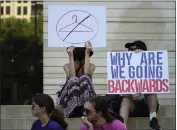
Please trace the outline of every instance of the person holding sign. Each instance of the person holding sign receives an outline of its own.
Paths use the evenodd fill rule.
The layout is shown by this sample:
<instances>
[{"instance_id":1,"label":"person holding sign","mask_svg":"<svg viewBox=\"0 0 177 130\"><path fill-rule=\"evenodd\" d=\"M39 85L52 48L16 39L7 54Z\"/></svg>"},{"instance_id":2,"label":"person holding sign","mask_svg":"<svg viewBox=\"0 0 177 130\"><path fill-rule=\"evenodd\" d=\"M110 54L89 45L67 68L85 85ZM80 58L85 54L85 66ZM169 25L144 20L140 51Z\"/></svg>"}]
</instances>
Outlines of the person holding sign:
<instances>
[{"instance_id":1,"label":"person holding sign","mask_svg":"<svg viewBox=\"0 0 177 130\"><path fill-rule=\"evenodd\" d=\"M156 94L146 94L136 93L138 94L130 95L123 95L123 98L121 103L120 114L123 118L126 125L128 118L129 115L132 116L144 117L149 116L150 118L150 127L154 130L160 130L161 127L159 126L158 121L156 117L157 113L159 109L159 105L158 101L157 96ZM145 43L141 41L135 41L132 43L128 43L124 46L129 49L127 50L130 51L137 51L135 52L143 51L147 51L147 48ZM148 114L150 115L147 115Z\"/></svg>"},{"instance_id":2,"label":"person holding sign","mask_svg":"<svg viewBox=\"0 0 177 130\"><path fill-rule=\"evenodd\" d=\"M84 47L77 48L73 46L67 48L67 52L69 57L69 63L65 64L63 67L67 77L67 81L62 89L59 94L60 102L59 104L64 106L64 113L65 117L80 117L82 116L82 112L81 111L84 104L87 101L92 97L96 95L96 94L93 87L92 80L92 75L95 69L96 68L94 64L90 63L90 58L93 54L92 48L92 44L89 42L87 42Z\"/></svg>"},{"instance_id":3,"label":"person holding sign","mask_svg":"<svg viewBox=\"0 0 177 130\"><path fill-rule=\"evenodd\" d=\"M112 111L113 110L109 108L109 102L106 100L105 100L104 96L97 96L93 98L92 98L87 102L84 105L84 116L81 117L82 123L83 123L80 128L80 130L127 130L124 124L123 123L123 118L117 114Z\"/></svg>"}]
</instances>

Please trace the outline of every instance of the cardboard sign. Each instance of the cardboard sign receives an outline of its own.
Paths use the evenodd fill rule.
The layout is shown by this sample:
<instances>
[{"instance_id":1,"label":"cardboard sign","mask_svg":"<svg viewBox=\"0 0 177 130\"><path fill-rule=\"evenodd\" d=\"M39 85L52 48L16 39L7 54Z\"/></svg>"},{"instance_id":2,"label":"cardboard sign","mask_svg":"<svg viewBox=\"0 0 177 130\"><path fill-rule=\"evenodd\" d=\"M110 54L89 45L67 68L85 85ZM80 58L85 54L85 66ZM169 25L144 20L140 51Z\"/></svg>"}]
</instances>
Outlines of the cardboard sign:
<instances>
[{"instance_id":1,"label":"cardboard sign","mask_svg":"<svg viewBox=\"0 0 177 130\"><path fill-rule=\"evenodd\" d=\"M139 53L133 52L108 52L107 55L107 63L108 81L107 79L108 85L108 94L127 94L144 93L148 94L149 93L169 93L169 87L168 60L168 56L167 51L144 51Z\"/></svg>"},{"instance_id":2,"label":"cardboard sign","mask_svg":"<svg viewBox=\"0 0 177 130\"><path fill-rule=\"evenodd\" d=\"M93 47L106 47L106 8L103 6L69 6L53 5L49 5L48 8L48 46L51 47L68 47L72 45L76 47L84 47L86 42L90 41L91 42Z\"/></svg>"}]
</instances>

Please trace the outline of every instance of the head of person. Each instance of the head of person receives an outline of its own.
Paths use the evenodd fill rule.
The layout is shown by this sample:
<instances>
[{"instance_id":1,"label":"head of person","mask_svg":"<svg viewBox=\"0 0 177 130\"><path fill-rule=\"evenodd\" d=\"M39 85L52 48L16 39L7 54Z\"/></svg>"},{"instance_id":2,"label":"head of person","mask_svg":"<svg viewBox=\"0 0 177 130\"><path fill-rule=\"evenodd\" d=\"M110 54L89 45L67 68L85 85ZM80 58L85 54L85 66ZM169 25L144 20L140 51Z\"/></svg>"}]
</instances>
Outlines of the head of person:
<instances>
[{"instance_id":1,"label":"head of person","mask_svg":"<svg viewBox=\"0 0 177 130\"><path fill-rule=\"evenodd\" d=\"M86 47L75 47L74 52L73 50L73 55L74 61L78 62L77 61L84 63L85 57L85 53ZM93 54L93 51L90 52L90 58Z\"/></svg>"},{"instance_id":2,"label":"head of person","mask_svg":"<svg viewBox=\"0 0 177 130\"><path fill-rule=\"evenodd\" d=\"M84 104L84 114L87 118L89 122L90 122L96 126L100 124L102 124L102 122L106 121L106 123L110 122L115 119L117 119L123 122L123 118L120 116L114 113L108 106L108 101L103 98L105 97L101 96L98 96L91 98L89 101Z\"/></svg>"},{"instance_id":3,"label":"head of person","mask_svg":"<svg viewBox=\"0 0 177 130\"><path fill-rule=\"evenodd\" d=\"M132 42L134 43L127 43L125 44L125 48L129 49L127 50L130 51L137 51L135 50L147 51L147 47L145 43L143 41L137 40L137 41Z\"/></svg>"},{"instance_id":4,"label":"head of person","mask_svg":"<svg viewBox=\"0 0 177 130\"><path fill-rule=\"evenodd\" d=\"M35 95L32 99L32 115L40 119L43 117L47 117L51 120L53 120L59 123L63 129L66 129L67 127L67 123L65 122L63 112L62 114L59 110L55 109L54 101L53 100L49 95L45 94L39 94Z\"/></svg>"}]
</instances>

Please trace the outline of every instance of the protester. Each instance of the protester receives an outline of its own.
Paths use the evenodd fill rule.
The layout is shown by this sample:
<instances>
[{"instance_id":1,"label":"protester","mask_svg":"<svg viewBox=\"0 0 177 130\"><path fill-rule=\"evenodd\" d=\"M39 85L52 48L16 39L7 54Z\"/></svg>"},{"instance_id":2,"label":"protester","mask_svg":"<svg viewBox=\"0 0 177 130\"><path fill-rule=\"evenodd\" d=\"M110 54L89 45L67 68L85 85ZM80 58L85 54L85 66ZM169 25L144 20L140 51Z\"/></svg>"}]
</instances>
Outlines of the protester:
<instances>
[{"instance_id":1,"label":"protester","mask_svg":"<svg viewBox=\"0 0 177 130\"><path fill-rule=\"evenodd\" d=\"M60 103L58 104L63 105L65 117L81 117L81 114L82 116L81 110L85 102L89 100L92 97L96 95L96 94L93 87L92 80L92 75L95 69L96 68L94 64L90 63L90 58L93 54L92 48L92 44L89 42L88 41L85 45L85 47L81 47L79 48L72 46L66 49L69 56L69 63L65 64L64 67L63 67L67 77L67 81L63 88L59 93Z\"/></svg>"},{"instance_id":2,"label":"protester","mask_svg":"<svg viewBox=\"0 0 177 130\"><path fill-rule=\"evenodd\" d=\"M32 115L38 118L39 119L33 122L31 130L66 130L67 126L67 123L65 122L63 113L62 113L56 109L55 108L53 100L49 95L45 94L37 94L39 95L35 95L32 100L33 100L32 105Z\"/></svg>"},{"instance_id":3,"label":"protester","mask_svg":"<svg viewBox=\"0 0 177 130\"><path fill-rule=\"evenodd\" d=\"M123 123L123 118L117 114L112 111L108 106L108 103L103 96L99 96L92 98L87 102L84 105L84 115L86 116L82 116L81 119L83 123L81 127L80 126L80 130L126 130L126 128L124 124Z\"/></svg>"},{"instance_id":4,"label":"protester","mask_svg":"<svg viewBox=\"0 0 177 130\"><path fill-rule=\"evenodd\" d=\"M131 116L146 117L150 116L150 121L149 123L150 127L154 130L160 130L161 127L159 126L157 118L156 118L158 110L159 110L159 105L158 101L157 96L156 94L145 94L137 93L139 94L129 95L124 95L122 102L121 103L120 114L123 118L126 125L128 120L129 115ZM147 51L147 47L145 43L141 41L135 41L132 43L127 43L125 46L125 48L128 48L128 51L137 51L135 52L143 51Z\"/></svg>"}]
</instances>

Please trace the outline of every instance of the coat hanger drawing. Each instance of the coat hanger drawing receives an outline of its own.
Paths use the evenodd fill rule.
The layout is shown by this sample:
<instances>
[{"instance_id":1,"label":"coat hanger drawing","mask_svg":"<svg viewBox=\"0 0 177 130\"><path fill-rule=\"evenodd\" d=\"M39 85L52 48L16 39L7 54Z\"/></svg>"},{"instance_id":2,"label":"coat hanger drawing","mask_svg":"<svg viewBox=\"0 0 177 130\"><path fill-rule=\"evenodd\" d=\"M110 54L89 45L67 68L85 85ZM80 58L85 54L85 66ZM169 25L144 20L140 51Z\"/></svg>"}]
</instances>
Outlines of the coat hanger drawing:
<instances>
[{"instance_id":1,"label":"coat hanger drawing","mask_svg":"<svg viewBox=\"0 0 177 130\"><path fill-rule=\"evenodd\" d=\"M73 15L72 18L72 19L74 22L60 29L59 32L70 32L75 26L79 24L77 17L77 15ZM92 31L94 30L89 27L81 23L78 27L80 26L82 28L79 30L75 30L72 32L94 32ZM82 29L83 27L83 31Z\"/></svg>"}]
</instances>

